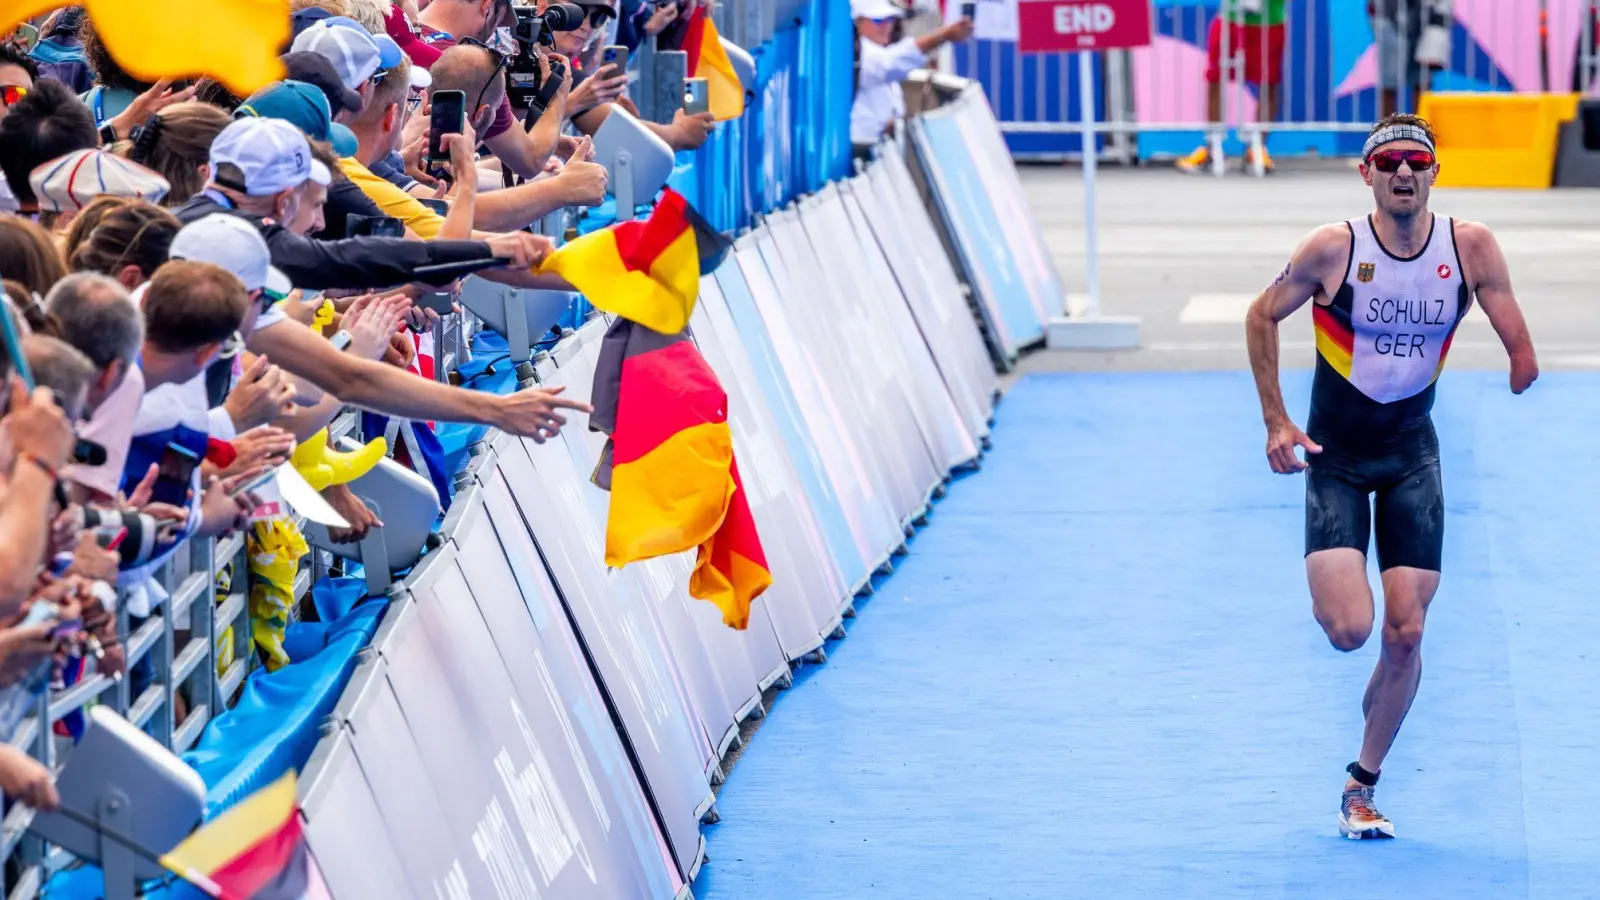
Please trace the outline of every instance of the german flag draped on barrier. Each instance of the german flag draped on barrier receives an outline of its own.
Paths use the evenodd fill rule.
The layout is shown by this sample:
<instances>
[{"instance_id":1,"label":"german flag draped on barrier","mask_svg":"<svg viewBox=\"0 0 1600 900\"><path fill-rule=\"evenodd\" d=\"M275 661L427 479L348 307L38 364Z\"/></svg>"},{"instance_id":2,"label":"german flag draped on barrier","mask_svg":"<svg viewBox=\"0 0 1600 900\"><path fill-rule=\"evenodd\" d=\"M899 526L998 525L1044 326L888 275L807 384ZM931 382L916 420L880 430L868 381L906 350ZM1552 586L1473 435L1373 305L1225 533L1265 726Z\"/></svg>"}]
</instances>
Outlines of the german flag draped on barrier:
<instances>
[{"instance_id":1,"label":"german flag draped on barrier","mask_svg":"<svg viewBox=\"0 0 1600 900\"><path fill-rule=\"evenodd\" d=\"M122 69L136 78L151 82L167 78L213 76L238 96L247 96L284 76L285 69L277 51L291 36L288 0L166 0L157 10L150 4L128 0L87 0L81 4L103 42ZM22 22L70 4L61 0L9 0L0 7L0 34L8 34Z\"/></svg>"},{"instance_id":2,"label":"german flag draped on barrier","mask_svg":"<svg viewBox=\"0 0 1600 900\"><path fill-rule=\"evenodd\" d=\"M606 564L614 567L698 547L697 562L688 587L691 596L712 602L722 611L724 624L742 631L748 624L750 604L771 584L770 572L736 466L727 414L727 395L688 334L662 335L622 318L613 322L603 341L595 376L591 427L611 436L592 480L611 494L606 536Z\"/></svg>"},{"instance_id":3,"label":"german flag draped on barrier","mask_svg":"<svg viewBox=\"0 0 1600 900\"><path fill-rule=\"evenodd\" d=\"M163 864L188 879L198 881L221 900L326 900L331 896L306 841L296 801L296 779L292 771L250 796L206 824L163 858ZM210 884L194 877L199 872Z\"/></svg>"},{"instance_id":4,"label":"german flag draped on barrier","mask_svg":"<svg viewBox=\"0 0 1600 900\"><path fill-rule=\"evenodd\" d=\"M722 44L720 36L705 7L696 6L686 30L682 46L688 58L688 76L707 78L709 109L716 121L726 121L741 118L745 108L745 90Z\"/></svg>"},{"instance_id":5,"label":"german flag draped on barrier","mask_svg":"<svg viewBox=\"0 0 1600 900\"><path fill-rule=\"evenodd\" d=\"M750 604L772 581L735 462L725 391L686 330L699 290L699 278L714 271L732 244L703 221L680 195L668 190L648 221L623 223L574 241L551 256L570 255L555 265L596 307L618 315L603 339L593 385L590 427L610 437L592 480L610 493L605 562L611 567L699 548L689 587L690 595L717 605L727 626L742 630L748 625Z\"/></svg>"},{"instance_id":6,"label":"german flag draped on barrier","mask_svg":"<svg viewBox=\"0 0 1600 900\"><path fill-rule=\"evenodd\" d=\"M648 220L622 222L574 239L547 256L538 271L562 276L600 310L627 318L661 334L676 334L686 328L698 294L700 275L714 270L731 245L694 210L681 195L667 188Z\"/></svg>"}]
</instances>

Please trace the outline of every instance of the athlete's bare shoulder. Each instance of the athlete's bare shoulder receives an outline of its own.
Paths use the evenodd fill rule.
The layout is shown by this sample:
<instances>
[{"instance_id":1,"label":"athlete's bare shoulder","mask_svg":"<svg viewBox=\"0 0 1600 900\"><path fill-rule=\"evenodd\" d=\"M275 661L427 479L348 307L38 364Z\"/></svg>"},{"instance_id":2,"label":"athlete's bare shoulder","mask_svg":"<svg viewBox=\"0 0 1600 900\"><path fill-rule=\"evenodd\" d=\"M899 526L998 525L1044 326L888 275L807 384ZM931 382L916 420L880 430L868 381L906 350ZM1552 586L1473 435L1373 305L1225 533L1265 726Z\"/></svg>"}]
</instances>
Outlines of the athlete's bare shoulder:
<instances>
[{"instance_id":1,"label":"athlete's bare shoulder","mask_svg":"<svg viewBox=\"0 0 1600 900\"><path fill-rule=\"evenodd\" d=\"M1331 294L1342 280L1349 260L1352 238L1349 227L1343 222L1323 224L1311 231L1296 250L1290 264L1292 268L1299 269L1304 284L1315 283L1316 287Z\"/></svg>"},{"instance_id":2,"label":"athlete's bare shoulder","mask_svg":"<svg viewBox=\"0 0 1600 900\"><path fill-rule=\"evenodd\" d=\"M1490 228L1483 223L1457 219L1453 223L1453 236L1457 253L1461 263L1463 277L1469 285L1476 287L1486 280L1498 281L1505 268L1504 257Z\"/></svg>"}]
</instances>

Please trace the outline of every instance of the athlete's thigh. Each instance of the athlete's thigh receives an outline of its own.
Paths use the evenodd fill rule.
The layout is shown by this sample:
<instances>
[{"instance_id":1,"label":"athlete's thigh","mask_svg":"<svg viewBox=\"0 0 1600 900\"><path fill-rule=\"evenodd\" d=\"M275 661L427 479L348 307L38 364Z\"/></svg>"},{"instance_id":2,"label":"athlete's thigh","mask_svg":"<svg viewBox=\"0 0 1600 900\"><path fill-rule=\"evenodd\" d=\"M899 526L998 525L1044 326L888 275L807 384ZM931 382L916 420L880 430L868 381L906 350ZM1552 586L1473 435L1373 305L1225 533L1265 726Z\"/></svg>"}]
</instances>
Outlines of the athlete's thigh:
<instances>
[{"instance_id":1,"label":"athlete's thigh","mask_svg":"<svg viewBox=\"0 0 1600 900\"><path fill-rule=\"evenodd\" d=\"M1375 507L1375 526L1377 550L1380 572L1400 567L1437 573L1441 570L1445 512L1441 470L1436 441L1429 435L1420 444L1415 456L1399 473L1394 482L1378 487Z\"/></svg>"},{"instance_id":2,"label":"athlete's thigh","mask_svg":"<svg viewBox=\"0 0 1600 900\"><path fill-rule=\"evenodd\" d=\"M1335 643L1350 650L1364 642L1373 622L1374 602L1367 577L1366 550L1370 542L1371 509L1366 487L1327 464L1319 467L1316 461L1306 473L1306 568L1316 618Z\"/></svg>"}]
</instances>

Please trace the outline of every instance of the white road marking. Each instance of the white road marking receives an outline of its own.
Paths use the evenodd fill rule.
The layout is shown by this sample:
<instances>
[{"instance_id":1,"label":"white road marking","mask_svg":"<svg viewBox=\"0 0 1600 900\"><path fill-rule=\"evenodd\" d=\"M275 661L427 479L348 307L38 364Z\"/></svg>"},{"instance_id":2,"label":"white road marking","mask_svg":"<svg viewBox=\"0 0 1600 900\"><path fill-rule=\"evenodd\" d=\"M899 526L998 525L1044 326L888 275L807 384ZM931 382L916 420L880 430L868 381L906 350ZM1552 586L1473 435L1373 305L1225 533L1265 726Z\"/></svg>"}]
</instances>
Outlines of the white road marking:
<instances>
[{"instance_id":1,"label":"white road marking","mask_svg":"<svg viewBox=\"0 0 1600 900\"><path fill-rule=\"evenodd\" d=\"M1194 294L1179 313L1179 322L1187 324L1240 324L1244 322L1250 305L1255 299L1257 295L1245 294Z\"/></svg>"}]
</instances>

